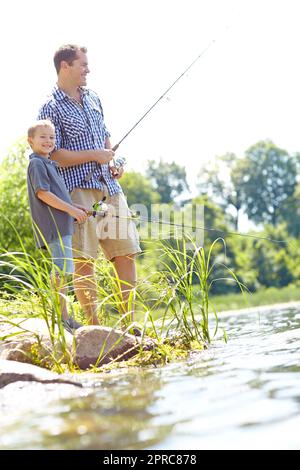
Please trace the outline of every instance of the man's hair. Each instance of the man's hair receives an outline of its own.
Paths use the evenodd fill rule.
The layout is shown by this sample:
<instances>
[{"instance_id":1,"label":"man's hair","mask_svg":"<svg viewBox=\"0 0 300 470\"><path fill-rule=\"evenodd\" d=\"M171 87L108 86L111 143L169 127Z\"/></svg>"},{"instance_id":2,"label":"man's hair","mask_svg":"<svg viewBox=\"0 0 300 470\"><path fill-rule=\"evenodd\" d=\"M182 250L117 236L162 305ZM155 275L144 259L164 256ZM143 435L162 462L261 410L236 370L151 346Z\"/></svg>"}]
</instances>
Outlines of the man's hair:
<instances>
[{"instance_id":1,"label":"man's hair","mask_svg":"<svg viewBox=\"0 0 300 470\"><path fill-rule=\"evenodd\" d=\"M38 120L30 126L27 132L27 136L31 138L33 138L37 129L41 127L50 127L55 130L55 126L53 124L50 120L44 119L46 120Z\"/></svg>"},{"instance_id":2,"label":"man's hair","mask_svg":"<svg viewBox=\"0 0 300 470\"><path fill-rule=\"evenodd\" d=\"M84 53L87 53L87 48L82 46L71 44L61 46L55 53L54 56L54 63L57 73L59 73L62 61L66 61L69 65L72 65L73 61L77 59L78 58L77 53L80 51Z\"/></svg>"}]
</instances>

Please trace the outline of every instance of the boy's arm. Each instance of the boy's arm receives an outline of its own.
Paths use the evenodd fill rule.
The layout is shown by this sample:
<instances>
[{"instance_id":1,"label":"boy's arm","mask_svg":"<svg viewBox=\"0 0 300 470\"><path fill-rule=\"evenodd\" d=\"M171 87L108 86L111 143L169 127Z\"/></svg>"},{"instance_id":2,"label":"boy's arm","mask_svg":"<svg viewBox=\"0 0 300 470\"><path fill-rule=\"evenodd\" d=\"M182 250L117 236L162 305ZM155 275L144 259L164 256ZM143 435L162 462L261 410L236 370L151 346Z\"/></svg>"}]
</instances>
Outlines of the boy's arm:
<instances>
[{"instance_id":1,"label":"boy's arm","mask_svg":"<svg viewBox=\"0 0 300 470\"><path fill-rule=\"evenodd\" d=\"M46 204L52 207L60 210L67 213L74 218L80 223L84 223L87 218L87 213L83 210L76 207L64 201L51 192L49 191L40 189L36 192L36 196Z\"/></svg>"}]
</instances>

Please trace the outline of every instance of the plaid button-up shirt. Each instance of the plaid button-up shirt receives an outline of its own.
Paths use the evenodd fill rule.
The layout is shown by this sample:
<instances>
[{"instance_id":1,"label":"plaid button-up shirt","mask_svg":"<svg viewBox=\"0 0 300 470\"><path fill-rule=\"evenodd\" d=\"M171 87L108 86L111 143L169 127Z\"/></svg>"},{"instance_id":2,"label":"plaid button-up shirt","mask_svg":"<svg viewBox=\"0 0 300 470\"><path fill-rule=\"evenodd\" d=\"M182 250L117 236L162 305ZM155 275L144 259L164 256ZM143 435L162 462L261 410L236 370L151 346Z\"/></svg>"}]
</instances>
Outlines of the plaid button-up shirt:
<instances>
[{"instance_id":1,"label":"plaid button-up shirt","mask_svg":"<svg viewBox=\"0 0 300 470\"><path fill-rule=\"evenodd\" d=\"M50 119L53 123L55 127L56 139L56 150L61 149L65 149L73 151L78 151L94 149L104 149L106 137L111 136L106 128L104 121L103 112L100 100L96 94L91 90L81 88L82 104L71 98L56 86L48 100L42 107L39 112L38 119ZM100 164L96 162L89 162L69 167L61 168L59 170L69 191L71 191L75 188L82 188L87 189L91 188L103 190L103 182L107 185L110 195L119 194L122 190L118 182L112 176L108 164Z\"/></svg>"}]
</instances>

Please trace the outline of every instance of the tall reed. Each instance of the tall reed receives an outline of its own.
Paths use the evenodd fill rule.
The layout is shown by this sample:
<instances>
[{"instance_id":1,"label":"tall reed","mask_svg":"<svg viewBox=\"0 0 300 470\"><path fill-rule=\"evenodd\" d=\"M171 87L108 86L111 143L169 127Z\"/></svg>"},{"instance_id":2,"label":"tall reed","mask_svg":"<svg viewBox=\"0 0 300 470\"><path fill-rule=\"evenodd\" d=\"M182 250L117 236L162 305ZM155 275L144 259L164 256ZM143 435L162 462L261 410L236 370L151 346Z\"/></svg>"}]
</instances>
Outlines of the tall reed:
<instances>
[{"instance_id":1,"label":"tall reed","mask_svg":"<svg viewBox=\"0 0 300 470\"><path fill-rule=\"evenodd\" d=\"M38 258L27 252L22 241L13 225L10 229L15 230L20 246L20 251L16 252L6 252L4 249L0 250L0 283L2 287L0 294L7 305L12 302L16 301L30 312L30 317L40 317L45 321L52 347L49 353L49 362L52 362L58 371L62 371L61 361L67 362L71 366L72 362L67 345L64 328L62 324L60 298L59 289L63 287L69 288L70 281L65 281L65 277L63 271L61 278L61 285L54 285L51 281L53 266L50 256L50 249L45 241L46 250L39 250L39 256ZM15 326L19 326L19 322L14 320L7 307L7 322ZM24 328L20 325L20 334L24 333ZM17 314L29 314L22 311Z\"/></svg>"},{"instance_id":2,"label":"tall reed","mask_svg":"<svg viewBox=\"0 0 300 470\"><path fill-rule=\"evenodd\" d=\"M133 332L132 328L138 324L143 336L148 335L156 338L158 346L163 349L165 340L177 336L189 347L196 342L200 345L209 344L218 331L218 315L210 298L210 291L213 283L233 281L237 283L242 292L246 289L233 272L225 263L219 249L221 243L225 259L226 247L224 240L218 237L207 250L197 244L190 236L170 242L161 241L151 245L152 251L154 246L161 267L156 271L146 270L147 274L134 287L122 282L128 289L129 295L125 304L121 291L121 283L112 264L100 257L96 264L98 307L100 319L102 323L127 332ZM73 366L62 323L59 288L72 286L72 281L63 281L65 277L62 271L61 280L66 284L56 287L51 283L51 271L53 267L49 253L40 250L39 259L28 253L19 237L20 252L0 252L0 283L2 287L0 294L7 304L13 301L30 306L30 316L39 316L45 320L53 349L49 354L57 370L62 371L62 361L67 362L69 369ZM132 322L131 313L134 308L139 322ZM215 275L221 267L227 275L221 276ZM74 304L67 295L66 299L74 310ZM8 315L7 321L13 324L14 318ZM100 353L104 351L104 345Z\"/></svg>"},{"instance_id":3,"label":"tall reed","mask_svg":"<svg viewBox=\"0 0 300 470\"><path fill-rule=\"evenodd\" d=\"M197 246L194 240L187 236L181 240L176 240L174 246L167 242L163 242L163 255L161 261L169 288L162 321L161 331L176 331L185 337L188 342L196 341L209 344L218 331L218 315L210 298L210 291L213 283L221 281L226 282L236 282L243 293L246 288L238 279L232 270L221 261L219 252L214 258L214 252L218 243L222 244L226 253L226 246L224 240L219 238L213 242L207 252L202 246ZM221 267L230 275L226 277L214 277L216 267ZM214 315L215 324L212 334L209 322L209 314L211 310Z\"/></svg>"}]
</instances>

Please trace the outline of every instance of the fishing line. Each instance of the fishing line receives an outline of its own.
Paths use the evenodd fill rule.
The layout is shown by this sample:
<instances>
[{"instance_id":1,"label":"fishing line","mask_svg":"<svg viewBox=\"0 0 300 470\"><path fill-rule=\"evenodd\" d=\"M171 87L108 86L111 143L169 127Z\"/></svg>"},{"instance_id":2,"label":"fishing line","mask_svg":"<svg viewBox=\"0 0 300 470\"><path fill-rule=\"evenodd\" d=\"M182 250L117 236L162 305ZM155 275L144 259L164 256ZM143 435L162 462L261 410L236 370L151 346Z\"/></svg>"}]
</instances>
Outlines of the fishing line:
<instances>
[{"instance_id":1,"label":"fishing line","mask_svg":"<svg viewBox=\"0 0 300 470\"><path fill-rule=\"evenodd\" d=\"M99 211L95 210L93 211L88 211L89 215L94 217L98 216L105 217L108 215L115 218L120 219L145 222L152 224L158 224L172 226L181 228L184 232L184 229L191 229L194 231L200 230L203 231L215 232L219 233L223 235L233 236L237 236L259 240L263 240L268 241L279 244L290 244L285 240L281 240L273 239L269 237L265 237L248 234L243 234L239 232L232 231L228 231L219 229L189 225L174 223L169 221L149 219L145 217L139 216L132 217L128 216L121 216L114 214L110 214L105 210L101 210Z\"/></svg>"},{"instance_id":2,"label":"fishing line","mask_svg":"<svg viewBox=\"0 0 300 470\"><path fill-rule=\"evenodd\" d=\"M278 240L267 237L258 236L231 231L224 231L219 229L204 227L189 226L180 224L173 223L168 221L150 219L139 216L140 217L128 217L111 214L111 216L120 219L125 219L134 221L138 220L150 223L179 227L182 229L186 228L194 230L194 231L199 230L219 233L225 235L242 237L268 241L279 244L288 244L288 242L284 240ZM215 43L217 39L213 39L188 66L172 83L152 105L146 111L121 139L118 143L113 146L111 150L116 151L120 145L154 108L167 94L176 84L179 80L185 76L186 74L193 66ZM93 216L100 216L105 217L108 213L102 210L98 211L94 210L87 213ZM90 179L94 171L93 171L88 175L88 179ZM99 208L101 209L101 203L96 204L100 204ZM120 165L123 166L124 163Z\"/></svg>"}]
</instances>

